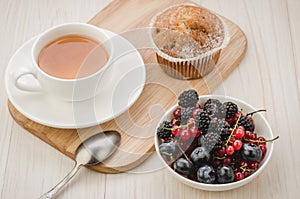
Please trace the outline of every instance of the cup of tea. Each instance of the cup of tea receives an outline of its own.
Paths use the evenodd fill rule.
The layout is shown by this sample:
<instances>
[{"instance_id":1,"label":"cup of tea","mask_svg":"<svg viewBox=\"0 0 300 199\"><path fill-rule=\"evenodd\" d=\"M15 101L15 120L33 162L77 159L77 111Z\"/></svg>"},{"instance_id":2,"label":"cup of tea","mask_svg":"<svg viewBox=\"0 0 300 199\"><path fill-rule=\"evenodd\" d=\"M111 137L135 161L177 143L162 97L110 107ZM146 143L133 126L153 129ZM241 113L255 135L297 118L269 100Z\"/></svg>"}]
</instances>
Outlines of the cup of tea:
<instances>
[{"instance_id":1,"label":"cup of tea","mask_svg":"<svg viewBox=\"0 0 300 199\"><path fill-rule=\"evenodd\" d=\"M19 70L15 72L14 77L16 87L26 92L45 92L60 99L67 101L79 101L91 98L98 94L102 85L98 85L103 74L110 75L105 72L111 64L113 53L113 47L112 43L104 30L88 24L82 23L68 23L53 27L39 35L32 47L31 52L32 65L20 66Z\"/></svg>"}]
</instances>

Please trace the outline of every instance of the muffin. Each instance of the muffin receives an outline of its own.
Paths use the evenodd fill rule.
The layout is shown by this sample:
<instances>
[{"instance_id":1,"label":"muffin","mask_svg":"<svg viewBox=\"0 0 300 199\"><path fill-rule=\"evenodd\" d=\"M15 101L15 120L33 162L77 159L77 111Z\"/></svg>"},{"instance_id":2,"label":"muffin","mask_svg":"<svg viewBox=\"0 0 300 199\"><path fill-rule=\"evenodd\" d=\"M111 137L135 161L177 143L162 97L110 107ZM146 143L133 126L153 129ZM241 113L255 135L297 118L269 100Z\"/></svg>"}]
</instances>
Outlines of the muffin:
<instances>
[{"instance_id":1,"label":"muffin","mask_svg":"<svg viewBox=\"0 0 300 199\"><path fill-rule=\"evenodd\" d=\"M219 16L204 8L193 5L176 5L165 10L154 17L151 22L151 36L156 52L157 61L168 75L180 79L194 79L202 77L209 73L214 67L218 61L222 49L227 45L229 38L226 26L223 20Z\"/></svg>"}]
</instances>

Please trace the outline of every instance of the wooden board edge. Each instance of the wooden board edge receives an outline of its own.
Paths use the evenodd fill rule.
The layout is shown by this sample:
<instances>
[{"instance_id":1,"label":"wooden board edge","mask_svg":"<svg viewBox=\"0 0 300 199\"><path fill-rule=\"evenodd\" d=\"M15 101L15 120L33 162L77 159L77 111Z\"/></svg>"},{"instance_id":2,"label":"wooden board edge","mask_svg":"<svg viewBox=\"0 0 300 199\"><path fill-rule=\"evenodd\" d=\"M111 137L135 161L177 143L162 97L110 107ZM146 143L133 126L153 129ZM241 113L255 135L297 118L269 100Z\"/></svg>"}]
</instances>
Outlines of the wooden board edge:
<instances>
[{"instance_id":1,"label":"wooden board edge","mask_svg":"<svg viewBox=\"0 0 300 199\"><path fill-rule=\"evenodd\" d=\"M86 167L97 172L105 173L110 174L114 174L123 173L132 169L138 166L148 159L148 157L154 153L155 151L155 149L154 144L146 153L135 161L130 163L130 164L123 165L122 167L110 168L112 167L106 167L106 166L102 164L96 165L98 166Z\"/></svg>"}]
</instances>

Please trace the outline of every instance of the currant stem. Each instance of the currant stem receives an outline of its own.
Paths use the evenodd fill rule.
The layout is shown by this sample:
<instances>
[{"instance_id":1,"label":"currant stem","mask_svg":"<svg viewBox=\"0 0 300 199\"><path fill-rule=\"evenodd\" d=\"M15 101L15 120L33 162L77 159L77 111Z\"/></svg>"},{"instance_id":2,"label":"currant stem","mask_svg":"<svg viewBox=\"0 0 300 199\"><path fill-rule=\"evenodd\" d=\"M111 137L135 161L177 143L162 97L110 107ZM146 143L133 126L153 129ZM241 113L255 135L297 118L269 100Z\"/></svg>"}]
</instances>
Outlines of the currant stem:
<instances>
[{"instance_id":1,"label":"currant stem","mask_svg":"<svg viewBox=\"0 0 300 199\"><path fill-rule=\"evenodd\" d=\"M222 157L214 156L216 159L221 160L225 159L227 157L225 156Z\"/></svg>"},{"instance_id":2,"label":"currant stem","mask_svg":"<svg viewBox=\"0 0 300 199\"><path fill-rule=\"evenodd\" d=\"M266 112L268 110L264 109L259 109L261 110L257 110L253 112L247 113L246 116L250 115L251 116L256 113L261 112Z\"/></svg>"},{"instance_id":3,"label":"currant stem","mask_svg":"<svg viewBox=\"0 0 300 199\"><path fill-rule=\"evenodd\" d=\"M243 173L247 171L249 172L253 172L257 170L255 169L248 169L243 166L239 168L241 169Z\"/></svg>"},{"instance_id":4,"label":"currant stem","mask_svg":"<svg viewBox=\"0 0 300 199\"><path fill-rule=\"evenodd\" d=\"M163 155L166 155L171 157L173 155L171 154L166 152L162 152Z\"/></svg>"},{"instance_id":5,"label":"currant stem","mask_svg":"<svg viewBox=\"0 0 300 199\"><path fill-rule=\"evenodd\" d=\"M280 136L276 136L276 137L270 140L261 141L259 140L245 139L246 141L253 142L261 143L272 142L278 139L279 137Z\"/></svg>"},{"instance_id":6,"label":"currant stem","mask_svg":"<svg viewBox=\"0 0 300 199\"><path fill-rule=\"evenodd\" d=\"M171 154L170 159L172 163L174 160L174 158Z\"/></svg>"},{"instance_id":7,"label":"currant stem","mask_svg":"<svg viewBox=\"0 0 300 199\"><path fill-rule=\"evenodd\" d=\"M175 119L173 123L174 124L180 120Z\"/></svg>"},{"instance_id":8,"label":"currant stem","mask_svg":"<svg viewBox=\"0 0 300 199\"><path fill-rule=\"evenodd\" d=\"M190 160L187 156L183 150L178 143L177 145L179 149L185 157L186 159L190 161Z\"/></svg>"},{"instance_id":9,"label":"currant stem","mask_svg":"<svg viewBox=\"0 0 300 199\"><path fill-rule=\"evenodd\" d=\"M194 124L194 122L191 122L184 125L181 125L175 128L168 128L164 127L163 129L172 131L178 129L188 127L192 124Z\"/></svg>"},{"instance_id":10,"label":"currant stem","mask_svg":"<svg viewBox=\"0 0 300 199\"><path fill-rule=\"evenodd\" d=\"M232 130L230 135L226 141L225 146L227 147L229 142L230 142L231 137L233 136L234 132L238 126L238 123L241 117L241 115L240 113L235 124L234 128Z\"/></svg>"}]
</instances>

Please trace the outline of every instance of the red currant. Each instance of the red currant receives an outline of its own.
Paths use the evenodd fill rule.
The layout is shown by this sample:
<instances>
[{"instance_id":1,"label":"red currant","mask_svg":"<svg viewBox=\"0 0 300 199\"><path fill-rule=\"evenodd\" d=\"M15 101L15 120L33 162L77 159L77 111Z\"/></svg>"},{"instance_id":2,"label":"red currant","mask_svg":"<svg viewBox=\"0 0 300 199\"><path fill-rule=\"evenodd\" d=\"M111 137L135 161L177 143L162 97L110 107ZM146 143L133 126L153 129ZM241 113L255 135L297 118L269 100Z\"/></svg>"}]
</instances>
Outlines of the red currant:
<instances>
[{"instance_id":1,"label":"red currant","mask_svg":"<svg viewBox=\"0 0 300 199\"><path fill-rule=\"evenodd\" d=\"M250 139L255 140L257 139L257 134L256 133L252 133Z\"/></svg>"},{"instance_id":2,"label":"red currant","mask_svg":"<svg viewBox=\"0 0 300 199\"><path fill-rule=\"evenodd\" d=\"M231 164L231 158L227 157L225 159L224 157L223 163L229 165Z\"/></svg>"},{"instance_id":3,"label":"red currant","mask_svg":"<svg viewBox=\"0 0 300 199\"><path fill-rule=\"evenodd\" d=\"M245 132L245 137L246 139L250 139L250 138L252 134L252 132L248 131Z\"/></svg>"},{"instance_id":4,"label":"red currant","mask_svg":"<svg viewBox=\"0 0 300 199\"><path fill-rule=\"evenodd\" d=\"M251 162L249 166L249 168L254 169L256 170L258 167L258 163L256 162Z\"/></svg>"},{"instance_id":5,"label":"red currant","mask_svg":"<svg viewBox=\"0 0 300 199\"><path fill-rule=\"evenodd\" d=\"M193 126L189 129L191 133L191 135L194 139L195 138L199 137L201 134L201 132L197 127Z\"/></svg>"},{"instance_id":6,"label":"red currant","mask_svg":"<svg viewBox=\"0 0 300 199\"><path fill-rule=\"evenodd\" d=\"M240 167L242 167L246 168L248 165L247 161L243 160L240 164Z\"/></svg>"},{"instance_id":7,"label":"red currant","mask_svg":"<svg viewBox=\"0 0 300 199\"><path fill-rule=\"evenodd\" d=\"M173 136L175 137L179 135L181 131L181 129L176 125L174 125L173 128L174 130L172 132Z\"/></svg>"},{"instance_id":8,"label":"red currant","mask_svg":"<svg viewBox=\"0 0 300 199\"><path fill-rule=\"evenodd\" d=\"M245 178L251 175L251 172L246 171L242 173L244 173L244 178Z\"/></svg>"},{"instance_id":9,"label":"red currant","mask_svg":"<svg viewBox=\"0 0 300 199\"><path fill-rule=\"evenodd\" d=\"M234 117L228 118L226 118L226 121L230 124L232 125L235 124L239 116L240 116L240 112L237 112Z\"/></svg>"},{"instance_id":10,"label":"red currant","mask_svg":"<svg viewBox=\"0 0 300 199\"><path fill-rule=\"evenodd\" d=\"M187 129L183 129L180 134L181 139L187 141L185 140L189 140L191 136L191 134Z\"/></svg>"},{"instance_id":11,"label":"red currant","mask_svg":"<svg viewBox=\"0 0 300 199\"><path fill-rule=\"evenodd\" d=\"M225 120L230 124L234 124L235 123L234 118L234 117L230 118L226 118Z\"/></svg>"},{"instance_id":12,"label":"red currant","mask_svg":"<svg viewBox=\"0 0 300 199\"><path fill-rule=\"evenodd\" d=\"M236 172L235 175L235 179L236 181L240 181L240 180L244 179L244 174L241 172Z\"/></svg>"},{"instance_id":13,"label":"red currant","mask_svg":"<svg viewBox=\"0 0 300 199\"><path fill-rule=\"evenodd\" d=\"M235 137L231 137L230 140L231 143L233 143L237 140L236 139Z\"/></svg>"},{"instance_id":14,"label":"red currant","mask_svg":"<svg viewBox=\"0 0 300 199\"><path fill-rule=\"evenodd\" d=\"M237 112L234 117L235 119L235 123L239 117L240 117L241 113L242 112Z\"/></svg>"},{"instance_id":15,"label":"red currant","mask_svg":"<svg viewBox=\"0 0 300 199\"><path fill-rule=\"evenodd\" d=\"M181 112L181 108L178 107L178 108L174 110L173 115L175 119L178 119Z\"/></svg>"},{"instance_id":16,"label":"red currant","mask_svg":"<svg viewBox=\"0 0 300 199\"><path fill-rule=\"evenodd\" d=\"M258 146L261 150L263 155L265 155L267 151L266 145L264 144L259 144Z\"/></svg>"},{"instance_id":17,"label":"red currant","mask_svg":"<svg viewBox=\"0 0 300 199\"><path fill-rule=\"evenodd\" d=\"M236 140L233 142L233 146L234 150L240 150L243 145L243 144L241 140Z\"/></svg>"},{"instance_id":18,"label":"red currant","mask_svg":"<svg viewBox=\"0 0 300 199\"><path fill-rule=\"evenodd\" d=\"M234 125L236 122L239 116L239 112L237 112L235 116L230 118L227 118L225 119L229 124Z\"/></svg>"},{"instance_id":19,"label":"red currant","mask_svg":"<svg viewBox=\"0 0 300 199\"><path fill-rule=\"evenodd\" d=\"M216 160L212 162L212 166L216 168L217 167L220 165L221 165L222 162L220 160Z\"/></svg>"},{"instance_id":20,"label":"red currant","mask_svg":"<svg viewBox=\"0 0 300 199\"><path fill-rule=\"evenodd\" d=\"M239 139L244 137L245 131L244 132L244 127L242 126L241 126L237 127L237 128L234 132L234 136Z\"/></svg>"},{"instance_id":21,"label":"red currant","mask_svg":"<svg viewBox=\"0 0 300 199\"><path fill-rule=\"evenodd\" d=\"M232 155L234 153L234 149L233 146L229 145L231 146L227 146L226 149L226 154L228 155Z\"/></svg>"},{"instance_id":22,"label":"red currant","mask_svg":"<svg viewBox=\"0 0 300 199\"><path fill-rule=\"evenodd\" d=\"M253 133L249 131L246 131L245 134L245 138L250 140L254 140L253 141L257 139L257 137L256 133Z\"/></svg>"},{"instance_id":23,"label":"red currant","mask_svg":"<svg viewBox=\"0 0 300 199\"><path fill-rule=\"evenodd\" d=\"M260 144L264 144L265 146L266 142L265 138L260 136L260 137L257 138L258 143Z\"/></svg>"},{"instance_id":24,"label":"red currant","mask_svg":"<svg viewBox=\"0 0 300 199\"><path fill-rule=\"evenodd\" d=\"M220 157L223 157L224 156L226 152L225 147L223 147L217 151L217 155Z\"/></svg>"}]
</instances>

